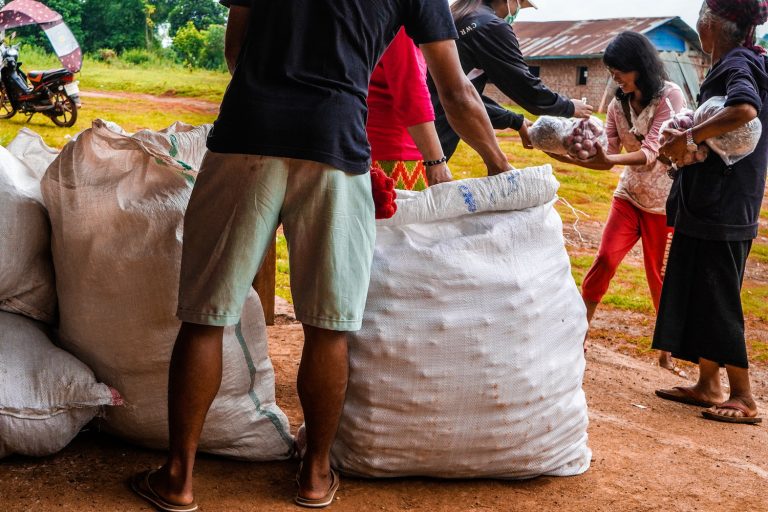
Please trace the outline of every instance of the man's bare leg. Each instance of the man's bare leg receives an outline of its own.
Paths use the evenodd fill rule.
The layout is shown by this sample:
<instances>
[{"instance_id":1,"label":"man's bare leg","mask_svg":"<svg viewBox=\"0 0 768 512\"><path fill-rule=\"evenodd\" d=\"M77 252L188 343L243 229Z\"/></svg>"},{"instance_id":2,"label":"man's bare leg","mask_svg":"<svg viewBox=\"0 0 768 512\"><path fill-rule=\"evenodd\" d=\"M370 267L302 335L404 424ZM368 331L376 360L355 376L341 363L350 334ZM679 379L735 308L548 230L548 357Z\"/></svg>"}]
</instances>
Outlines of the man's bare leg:
<instances>
[{"instance_id":1,"label":"man's bare leg","mask_svg":"<svg viewBox=\"0 0 768 512\"><path fill-rule=\"evenodd\" d=\"M151 483L154 490L169 503L182 505L194 502L192 474L198 443L207 413L219 389L222 376L222 351L223 327L217 327L183 323L173 349L169 372L168 403L168 414L170 442L169 457L164 466L153 475Z\"/></svg>"},{"instance_id":2,"label":"man's bare leg","mask_svg":"<svg viewBox=\"0 0 768 512\"><path fill-rule=\"evenodd\" d=\"M582 296L586 309L586 315L588 323L588 329L586 333L584 338L583 345L585 353L587 349L586 345L589 332L589 327L599 303L594 301L589 300L583 297Z\"/></svg>"},{"instance_id":3,"label":"man's bare leg","mask_svg":"<svg viewBox=\"0 0 768 512\"><path fill-rule=\"evenodd\" d=\"M299 480L299 495L304 498L317 499L326 495L331 485L330 464L330 449L335 438L345 398L348 378L348 363L347 336L345 332L332 331L304 325L305 341L298 376L297 388L304 415L306 430L307 447Z\"/></svg>"}]
</instances>

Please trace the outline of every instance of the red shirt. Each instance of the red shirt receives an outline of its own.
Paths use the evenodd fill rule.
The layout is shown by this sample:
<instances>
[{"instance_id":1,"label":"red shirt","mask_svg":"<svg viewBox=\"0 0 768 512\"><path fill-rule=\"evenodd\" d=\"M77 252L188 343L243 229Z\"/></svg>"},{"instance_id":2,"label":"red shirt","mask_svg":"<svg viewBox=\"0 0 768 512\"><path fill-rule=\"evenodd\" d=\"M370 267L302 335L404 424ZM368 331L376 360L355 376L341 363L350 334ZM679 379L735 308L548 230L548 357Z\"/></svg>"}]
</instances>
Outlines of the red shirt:
<instances>
[{"instance_id":1,"label":"red shirt","mask_svg":"<svg viewBox=\"0 0 768 512\"><path fill-rule=\"evenodd\" d=\"M381 58L371 77L369 88L367 133L371 147L373 160L421 160L422 156L406 128L434 120L434 112L426 82L426 64L420 51L402 28Z\"/></svg>"}]
</instances>

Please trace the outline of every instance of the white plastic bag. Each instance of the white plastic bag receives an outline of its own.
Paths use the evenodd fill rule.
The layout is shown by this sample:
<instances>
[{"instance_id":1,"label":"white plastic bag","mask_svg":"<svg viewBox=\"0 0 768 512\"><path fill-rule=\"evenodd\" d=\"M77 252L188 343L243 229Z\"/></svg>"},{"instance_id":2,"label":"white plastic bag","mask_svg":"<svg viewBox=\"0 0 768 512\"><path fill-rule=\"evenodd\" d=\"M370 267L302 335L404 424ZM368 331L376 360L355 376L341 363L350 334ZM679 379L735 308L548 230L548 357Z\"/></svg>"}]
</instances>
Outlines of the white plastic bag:
<instances>
[{"instance_id":1,"label":"white plastic bag","mask_svg":"<svg viewBox=\"0 0 768 512\"><path fill-rule=\"evenodd\" d=\"M4 148L0 146L0 310L22 314L47 323L54 322L56 310L56 294L50 248L50 229L40 190L40 179L44 171L40 165L28 166Z\"/></svg>"},{"instance_id":2,"label":"white plastic bag","mask_svg":"<svg viewBox=\"0 0 768 512\"><path fill-rule=\"evenodd\" d=\"M762 124L758 117L748 123L732 131L717 137L710 138L705 141L708 146L719 155L727 165L732 165L750 155L756 148L762 133ZM694 124L698 125L711 118L723 109L727 98L723 96L715 96L706 101L695 111Z\"/></svg>"},{"instance_id":3,"label":"white plastic bag","mask_svg":"<svg viewBox=\"0 0 768 512\"><path fill-rule=\"evenodd\" d=\"M546 152L562 155L568 155L581 160L587 160L596 154L596 146L607 147L607 138L602 121L598 118L593 116L588 119L568 119L550 116L541 116L527 131L534 147Z\"/></svg>"},{"instance_id":4,"label":"white plastic bag","mask_svg":"<svg viewBox=\"0 0 768 512\"><path fill-rule=\"evenodd\" d=\"M574 475L588 470L591 454L587 444L587 406L581 386L585 362L582 345L587 326L583 302L571 275L569 259L564 246L561 220L554 207L558 184L549 165L482 178L440 184L421 192L398 191L398 213L391 219L378 221L373 267L362 330L350 335L350 377L346 401L331 459L344 472L367 477L428 476L447 478L526 478L541 475Z\"/></svg>"},{"instance_id":5,"label":"white plastic bag","mask_svg":"<svg viewBox=\"0 0 768 512\"><path fill-rule=\"evenodd\" d=\"M197 170L181 163L146 133L138 137L118 133L99 121L67 145L48 170L42 184L45 202L51 214L52 246L60 303L60 333L62 345L92 367L98 378L120 390L127 406L106 412L104 428L134 442L156 448L167 448L167 396L168 364L180 323L175 317L177 302L183 219ZM200 444L202 451L250 460L270 460L290 457L293 443L287 419L275 402L273 369L269 358L264 315L255 291L247 299L240 324L225 329L223 349L224 379L207 417ZM204 151L204 136L187 139L198 148L176 148L188 154Z\"/></svg>"},{"instance_id":6,"label":"white plastic bag","mask_svg":"<svg viewBox=\"0 0 768 512\"><path fill-rule=\"evenodd\" d=\"M99 411L101 406L120 404L119 394L105 385L97 382L91 370L73 356L54 346L41 325L23 316L0 312L0 459L14 453L30 456L42 456L54 454L64 448Z\"/></svg>"}]
</instances>

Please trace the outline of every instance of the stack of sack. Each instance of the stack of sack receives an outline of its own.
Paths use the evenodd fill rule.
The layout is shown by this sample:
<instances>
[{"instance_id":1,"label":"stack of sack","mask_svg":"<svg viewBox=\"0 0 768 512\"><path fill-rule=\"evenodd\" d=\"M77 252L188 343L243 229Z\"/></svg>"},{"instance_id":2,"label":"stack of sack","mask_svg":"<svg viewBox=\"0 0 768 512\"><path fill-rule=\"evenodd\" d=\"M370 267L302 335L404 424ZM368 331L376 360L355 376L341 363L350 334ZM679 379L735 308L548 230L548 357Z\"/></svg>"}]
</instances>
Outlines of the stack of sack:
<instances>
[{"instance_id":1,"label":"stack of sack","mask_svg":"<svg viewBox=\"0 0 768 512\"><path fill-rule=\"evenodd\" d=\"M362 329L350 337L350 381L338 435L332 453L333 464L346 473L367 477L423 476L450 478L528 478L540 475L569 476L587 471L592 456L587 444L587 409L582 384L585 363L582 344L587 329L584 306L572 277L569 259L564 246L561 220L554 207L558 185L549 166L512 171L489 178L463 180L434 186L423 192L398 191L397 213L391 220L379 220L371 281Z\"/></svg>"},{"instance_id":2,"label":"stack of sack","mask_svg":"<svg viewBox=\"0 0 768 512\"><path fill-rule=\"evenodd\" d=\"M56 319L56 295L50 249L50 230L40 191L40 180L49 164L56 158L57 151L45 145L40 137L24 128L6 148L0 147L0 311L0 375L0 458L16 453L24 455L43 456L57 452L67 445L104 405L119 404L119 395L106 385L98 383L90 369L71 355L56 347L51 341L49 325Z\"/></svg>"},{"instance_id":3,"label":"stack of sack","mask_svg":"<svg viewBox=\"0 0 768 512\"><path fill-rule=\"evenodd\" d=\"M53 254L59 310L59 336L61 345L93 369L97 377L120 391L126 405L105 411L102 428L136 443L153 448L167 448L167 387L169 358L181 323L175 318L184 214L197 173L205 153L205 139L211 126L194 127L179 123L159 132L142 131L132 136L99 120L66 146L47 171L42 183L43 200L50 214ZM245 305L240 323L225 329L223 349L224 378L206 420L199 447L202 451L249 460L271 460L288 458L294 449L287 418L275 403L273 370L268 354L265 320L258 296L252 291Z\"/></svg>"}]
</instances>

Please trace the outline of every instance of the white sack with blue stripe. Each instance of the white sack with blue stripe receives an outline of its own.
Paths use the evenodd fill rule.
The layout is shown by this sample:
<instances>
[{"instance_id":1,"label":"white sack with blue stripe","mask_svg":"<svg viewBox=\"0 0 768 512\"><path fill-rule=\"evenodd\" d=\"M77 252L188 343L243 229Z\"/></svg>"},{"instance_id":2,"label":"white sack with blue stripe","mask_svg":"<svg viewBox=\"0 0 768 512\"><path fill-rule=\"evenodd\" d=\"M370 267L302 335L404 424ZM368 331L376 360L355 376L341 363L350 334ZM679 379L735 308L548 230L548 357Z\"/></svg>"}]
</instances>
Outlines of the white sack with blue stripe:
<instances>
[{"instance_id":1,"label":"white sack with blue stripe","mask_svg":"<svg viewBox=\"0 0 768 512\"><path fill-rule=\"evenodd\" d=\"M558 185L548 165L503 173L493 177L463 180L434 186L422 192L398 192L398 212L391 220L379 221L371 282L362 329L350 337L350 380L341 423L332 454L334 464L346 473L368 477L428 476L446 478L527 478L542 475L568 476L587 471L592 456L587 444L587 409L582 384L585 363L582 344L587 328L584 305L573 279L563 237L561 219L554 207Z\"/></svg>"},{"instance_id":2,"label":"white sack with blue stripe","mask_svg":"<svg viewBox=\"0 0 768 512\"><path fill-rule=\"evenodd\" d=\"M184 214L204 149L208 127L198 129L181 124L153 134L145 132L131 136L98 120L63 149L42 180L43 198L51 219L53 257L59 302L61 345L91 367L99 380L117 389L126 401L124 406L106 411L103 428L135 443L155 448L168 448L167 387L171 351L180 326L176 313ZM220 389L207 416L200 443L201 451L249 460L288 459L293 446L287 418L275 403L273 369L268 354L265 320L258 297L252 292L245 304L240 324L225 329L223 348L223 378Z\"/></svg>"}]
</instances>

